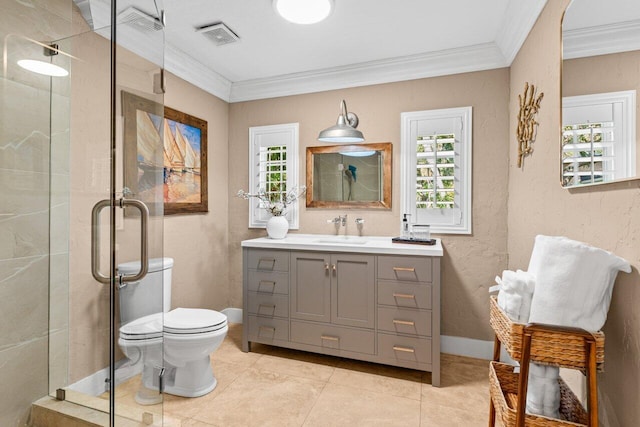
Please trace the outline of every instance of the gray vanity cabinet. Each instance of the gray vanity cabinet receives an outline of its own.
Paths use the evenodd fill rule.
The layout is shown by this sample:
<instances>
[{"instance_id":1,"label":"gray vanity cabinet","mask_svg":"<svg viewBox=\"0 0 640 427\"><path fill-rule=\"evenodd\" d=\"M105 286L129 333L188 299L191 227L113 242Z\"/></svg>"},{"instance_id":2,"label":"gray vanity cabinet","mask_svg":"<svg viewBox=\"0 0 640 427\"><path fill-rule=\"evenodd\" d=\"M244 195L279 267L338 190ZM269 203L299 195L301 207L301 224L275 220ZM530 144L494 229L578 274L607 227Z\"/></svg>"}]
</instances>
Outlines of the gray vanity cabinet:
<instances>
[{"instance_id":1,"label":"gray vanity cabinet","mask_svg":"<svg viewBox=\"0 0 640 427\"><path fill-rule=\"evenodd\" d=\"M401 256L384 254L303 250L281 250L257 248L243 248L244 260L244 322L248 327L243 328L243 351L250 351L250 342L256 342L422 370L432 372L432 385L439 386L440 378L440 258L436 256Z\"/></svg>"},{"instance_id":2,"label":"gray vanity cabinet","mask_svg":"<svg viewBox=\"0 0 640 427\"><path fill-rule=\"evenodd\" d=\"M371 285L375 280L375 257L370 255L338 254L307 251L309 252L291 252L290 294L291 318L374 329L375 321L375 288Z\"/></svg>"},{"instance_id":3,"label":"gray vanity cabinet","mask_svg":"<svg viewBox=\"0 0 640 427\"><path fill-rule=\"evenodd\" d=\"M295 319L325 322L331 322L331 254L320 252L291 252L291 289L290 308L291 318Z\"/></svg>"},{"instance_id":4,"label":"gray vanity cabinet","mask_svg":"<svg viewBox=\"0 0 640 427\"><path fill-rule=\"evenodd\" d=\"M286 343L289 339L289 251L255 249L250 251L244 251L244 325L243 332L245 339L243 343L243 350L248 351L248 341L254 341L277 345L279 341Z\"/></svg>"}]
</instances>

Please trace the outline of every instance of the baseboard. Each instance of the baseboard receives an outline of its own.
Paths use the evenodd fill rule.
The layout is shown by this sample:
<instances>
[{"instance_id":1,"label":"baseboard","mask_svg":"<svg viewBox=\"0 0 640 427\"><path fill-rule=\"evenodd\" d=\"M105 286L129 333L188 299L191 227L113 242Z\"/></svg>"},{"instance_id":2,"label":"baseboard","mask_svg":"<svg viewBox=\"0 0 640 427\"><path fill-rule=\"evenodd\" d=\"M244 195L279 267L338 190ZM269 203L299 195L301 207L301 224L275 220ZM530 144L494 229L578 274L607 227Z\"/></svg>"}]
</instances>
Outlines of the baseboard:
<instances>
[{"instance_id":1,"label":"baseboard","mask_svg":"<svg viewBox=\"0 0 640 427\"><path fill-rule=\"evenodd\" d=\"M467 338L443 335L441 338L441 352L444 353L475 358L488 360L492 360L494 342ZM509 356L503 347L501 350L500 360L505 363L516 364Z\"/></svg>"},{"instance_id":2,"label":"baseboard","mask_svg":"<svg viewBox=\"0 0 640 427\"><path fill-rule=\"evenodd\" d=\"M106 381L109 376L109 368L106 367L68 386L71 390L92 396L97 396L108 390ZM142 372L142 363L131 365L128 359L122 359L116 363L116 384L119 384L136 375Z\"/></svg>"},{"instance_id":3,"label":"baseboard","mask_svg":"<svg viewBox=\"0 0 640 427\"><path fill-rule=\"evenodd\" d=\"M227 316L229 324L230 323L243 323L243 310L240 308L226 308L221 311L221 312Z\"/></svg>"}]
</instances>

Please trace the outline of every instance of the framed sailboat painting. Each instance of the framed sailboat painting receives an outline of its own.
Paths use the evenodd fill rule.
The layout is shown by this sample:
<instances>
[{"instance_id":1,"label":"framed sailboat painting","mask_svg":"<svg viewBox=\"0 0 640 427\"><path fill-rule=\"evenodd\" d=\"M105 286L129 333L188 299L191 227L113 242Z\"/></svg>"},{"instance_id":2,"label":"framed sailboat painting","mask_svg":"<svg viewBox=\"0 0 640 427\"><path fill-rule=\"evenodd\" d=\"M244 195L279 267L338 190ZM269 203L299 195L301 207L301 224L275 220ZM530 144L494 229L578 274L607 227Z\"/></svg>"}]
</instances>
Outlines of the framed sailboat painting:
<instances>
[{"instance_id":1,"label":"framed sailboat painting","mask_svg":"<svg viewBox=\"0 0 640 427\"><path fill-rule=\"evenodd\" d=\"M207 122L203 120L130 93L122 91L122 100L124 123L124 184L133 197L146 203L153 215L164 211L164 215L208 212L207 183Z\"/></svg>"}]
</instances>

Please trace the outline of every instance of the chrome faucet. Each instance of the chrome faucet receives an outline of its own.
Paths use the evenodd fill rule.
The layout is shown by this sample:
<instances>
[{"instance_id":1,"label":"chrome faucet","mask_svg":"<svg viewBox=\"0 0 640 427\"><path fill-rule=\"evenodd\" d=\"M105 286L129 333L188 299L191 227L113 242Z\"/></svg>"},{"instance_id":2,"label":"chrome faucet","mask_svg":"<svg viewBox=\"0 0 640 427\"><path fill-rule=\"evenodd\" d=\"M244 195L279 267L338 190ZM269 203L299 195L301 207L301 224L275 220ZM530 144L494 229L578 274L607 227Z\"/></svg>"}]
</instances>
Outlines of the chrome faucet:
<instances>
[{"instance_id":1,"label":"chrome faucet","mask_svg":"<svg viewBox=\"0 0 640 427\"><path fill-rule=\"evenodd\" d=\"M339 232L339 229L341 225L345 227L345 232L346 234L347 218L347 214L343 215L341 215L332 219L326 221L329 223L333 223L335 225L336 229L336 234L340 233Z\"/></svg>"}]
</instances>

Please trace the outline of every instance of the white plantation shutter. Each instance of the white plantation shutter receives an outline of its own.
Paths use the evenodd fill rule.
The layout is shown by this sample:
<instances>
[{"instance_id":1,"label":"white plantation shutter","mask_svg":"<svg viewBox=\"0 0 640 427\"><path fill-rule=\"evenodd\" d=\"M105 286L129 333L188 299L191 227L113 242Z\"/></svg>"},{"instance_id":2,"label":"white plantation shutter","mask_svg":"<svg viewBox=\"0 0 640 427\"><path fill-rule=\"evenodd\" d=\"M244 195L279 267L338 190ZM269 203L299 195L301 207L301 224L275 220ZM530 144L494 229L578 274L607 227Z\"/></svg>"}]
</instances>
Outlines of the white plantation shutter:
<instances>
[{"instance_id":1,"label":"white plantation shutter","mask_svg":"<svg viewBox=\"0 0 640 427\"><path fill-rule=\"evenodd\" d=\"M471 234L471 139L472 111L471 107L402 113L402 151L401 170L402 180L401 193L403 212L411 215L410 220L412 224L430 224L433 233Z\"/></svg>"},{"instance_id":2,"label":"white plantation shutter","mask_svg":"<svg viewBox=\"0 0 640 427\"><path fill-rule=\"evenodd\" d=\"M249 192L254 194L263 189L271 200L281 200L291 188L297 186L298 168L298 136L299 128L298 123L253 127L249 128ZM264 209L260 201L256 198L249 198L249 227L256 228L264 228L271 214ZM299 228L298 213L298 200L287 207L285 215L289 222L291 230Z\"/></svg>"},{"instance_id":3,"label":"white plantation shutter","mask_svg":"<svg viewBox=\"0 0 640 427\"><path fill-rule=\"evenodd\" d=\"M635 91L625 91L563 98L562 155L562 185L568 187L610 181L635 176Z\"/></svg>"}]
</instances>

